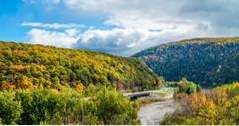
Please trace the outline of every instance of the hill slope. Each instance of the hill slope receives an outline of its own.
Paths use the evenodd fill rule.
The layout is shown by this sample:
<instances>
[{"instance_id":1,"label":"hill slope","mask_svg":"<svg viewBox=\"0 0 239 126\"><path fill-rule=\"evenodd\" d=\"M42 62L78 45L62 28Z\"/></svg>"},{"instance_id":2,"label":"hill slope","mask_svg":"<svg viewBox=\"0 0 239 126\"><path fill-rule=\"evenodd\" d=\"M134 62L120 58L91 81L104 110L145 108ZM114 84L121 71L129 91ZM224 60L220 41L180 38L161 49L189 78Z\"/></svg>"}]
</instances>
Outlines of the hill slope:
<instances>
[{"instance_id":1,"label":"hill slope","mask_svg":"<svg viewBox=\"0 0 239 126\"><path fill-rule=\"evenodd\" d=\"M235 81L239 81L239 38L198 38L196 39L191 39L159 45L159 46L147 49L134 55L134 57L139 57L143 59L149 67L159 75L164 77L167 81L177 81L184 77L191 81L198 83L205 87L209 87L218 84L225 83L229 83Z\"/></svg>"},{"instance_id":2,"label":"hill slope","mask_svg":"<svg viewBox=\"0 0 239 126\"><path fill-rule=\"evenodd\" d=\"M101 84L109 85L119 83L127 89L135 89L137 90L156 87L160 85L162 81L158 76L148 69L146 65L140 64L142 63L134 58L128 58L118 57L107 54L83 50L78 50L57 48L48 46L34 45L16 43L4 42L0 42L0 89L24 88L22 89L31 88L37 88L42 87L57 88L61 86L75 87L78 84L86 86L90 84Z\"/></svg>"}]
</instances>

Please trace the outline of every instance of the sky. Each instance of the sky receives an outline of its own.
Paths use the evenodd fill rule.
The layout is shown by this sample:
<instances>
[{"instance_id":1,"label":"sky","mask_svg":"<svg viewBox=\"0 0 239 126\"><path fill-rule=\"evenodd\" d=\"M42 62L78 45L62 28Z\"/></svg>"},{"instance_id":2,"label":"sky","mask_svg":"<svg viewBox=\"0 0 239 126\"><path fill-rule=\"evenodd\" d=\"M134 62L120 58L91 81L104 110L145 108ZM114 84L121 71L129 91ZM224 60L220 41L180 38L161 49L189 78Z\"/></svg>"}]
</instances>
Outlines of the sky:
<instances>
[{"instance_id":1,"label":"sky","mask_svg":"<svg viewBox=\"0 0 239 126\"><path fill-rule=\"evenodd\" d=\"M199 37L222 37L239 36L239 0L0 0L0 40L9 41L26 42L26 43L50 45L67 48L87 49L105 52L116 55L125 56L129 56L139 51L164 43L184 39Z\"/></svg>"}]
</instances>

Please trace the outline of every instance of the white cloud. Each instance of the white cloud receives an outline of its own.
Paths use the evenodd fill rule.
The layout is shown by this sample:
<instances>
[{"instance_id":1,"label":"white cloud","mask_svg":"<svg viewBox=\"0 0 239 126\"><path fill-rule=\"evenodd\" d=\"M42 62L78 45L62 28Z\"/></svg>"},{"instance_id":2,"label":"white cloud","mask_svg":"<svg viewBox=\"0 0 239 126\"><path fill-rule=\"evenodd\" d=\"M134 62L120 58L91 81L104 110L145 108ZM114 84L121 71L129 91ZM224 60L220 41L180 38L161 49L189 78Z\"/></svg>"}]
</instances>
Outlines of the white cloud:
<instances>
[{"instance_id":1,"label":"white cloud","mask_svg":"<svg viewBox=\"0 0 239 126\"><path fill-rule=\"evenodd\" d=\"M155 46L161 43L168 42L169 38L173 40L189 37L195 36L195 34L199 36L201 36L204 34L198 33L200 30L200 28L198 25L190 24L180 24L180 25L167 28L163 29L164 30L141 28L134 27L130 28L115 28L107 30L95 29L90 29L84 32L79 35L79 39L77 43L72 46L78 48L83 48L101 51L107 52L118 55L123 55L128 56L133 54L143 49L153 46ZM193 30L195 29L199 29L199 30L195 31Z\"/></svg>"},{"instance_id":2,"label":"white cloud","mask_svg":"<svg viewBox=\"0 0 239 126\"><path fill-rule=\"evenodd\" d=\"M115 28L110 30L92 29L88 30L81 34L80 35L78 42L74 45L74 47L91 49L101 51L109 52L115 54L122 54L125 52L123 51L129 50L136 47L140 46L140 43L144 41L145 40L143 40L146 34L143 32L148 32L146 31L142 31L134 29L123 29Z\"/></svg>"},{"instance_id":3,"label":"white cloud","mask_svg":"<svg viewBox=\"0 0 239 126\"><path fill-rule=\"evenodd\" d=\"M38 28L42 28L55 29L62 29L77 28L84 28L85 26L81 24L67 24L53 23L48 23L34 22L25 22L20 25L25 26L26 26Z\"/></svg>"},{"instance_id":4,"label":"white cloud","mask_svg":"<svg viewBox=\"0 0 239 126\"><path fill-rule=\"evenodd\" d=\"M62 32L53 31L41 29L32 28L27 34L29 38L29 41L34 44L52 45L55 46L59 47L70 48L73 44L77 42L78 38L77 34L77 30L73 29L68 29Z\"/></svg>"}]
</instances>

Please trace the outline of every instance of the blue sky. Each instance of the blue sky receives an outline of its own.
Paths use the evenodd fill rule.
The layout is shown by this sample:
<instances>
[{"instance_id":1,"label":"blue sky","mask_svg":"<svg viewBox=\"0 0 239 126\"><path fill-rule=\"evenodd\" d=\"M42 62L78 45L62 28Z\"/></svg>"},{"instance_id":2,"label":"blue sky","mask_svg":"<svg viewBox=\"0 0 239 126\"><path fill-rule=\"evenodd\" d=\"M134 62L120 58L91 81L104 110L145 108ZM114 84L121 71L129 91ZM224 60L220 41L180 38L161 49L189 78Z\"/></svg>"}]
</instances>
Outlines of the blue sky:
<instances>
[{"instance_id":1,"label":"blue sky","mask_svg":"<svg viewBox=\"0 0 239 126\"><path fill-rule=\"evenodd\" d=\"M238 36L239 32L239 1L237 0L149 0L76 0L0 0L0 40L26 42L34 44L54 45L59 47L87 49L101 51L117 55L128 56L133 54L141 50L167 42L182 39L197 37Z\"/></svg>"}]
</instances>

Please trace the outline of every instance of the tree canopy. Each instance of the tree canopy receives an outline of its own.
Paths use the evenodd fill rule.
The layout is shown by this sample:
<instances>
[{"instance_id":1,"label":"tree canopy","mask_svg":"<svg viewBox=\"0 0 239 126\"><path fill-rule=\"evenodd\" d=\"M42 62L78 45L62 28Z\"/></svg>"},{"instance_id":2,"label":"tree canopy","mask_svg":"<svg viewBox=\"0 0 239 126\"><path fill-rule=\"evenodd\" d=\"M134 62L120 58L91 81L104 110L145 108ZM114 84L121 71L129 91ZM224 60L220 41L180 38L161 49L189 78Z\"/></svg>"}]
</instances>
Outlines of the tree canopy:
<instances>
[{"instance_id":1,"label":"tree canopy","mask_svg":"<svg viewBox=\"0 0 239 126\"><path fill-rule=\"evenodd\" d=\"M129 58L119 57L103 53L83 50L69 49L58 48L47 46L18 43L0 42L0 89L4 90L7 89L20 89L47 88L53 88L57 89L63 86L76 88L80 89L79 85L86 86L90 84L99 85L97 84L111 85L115 85L119 83L123 84L126 89L142 90L145 89L158 87L163 84L163 79L159 77L155 74L145 65L138 60L134 58Z\"/></svg>"}]
</instances>

